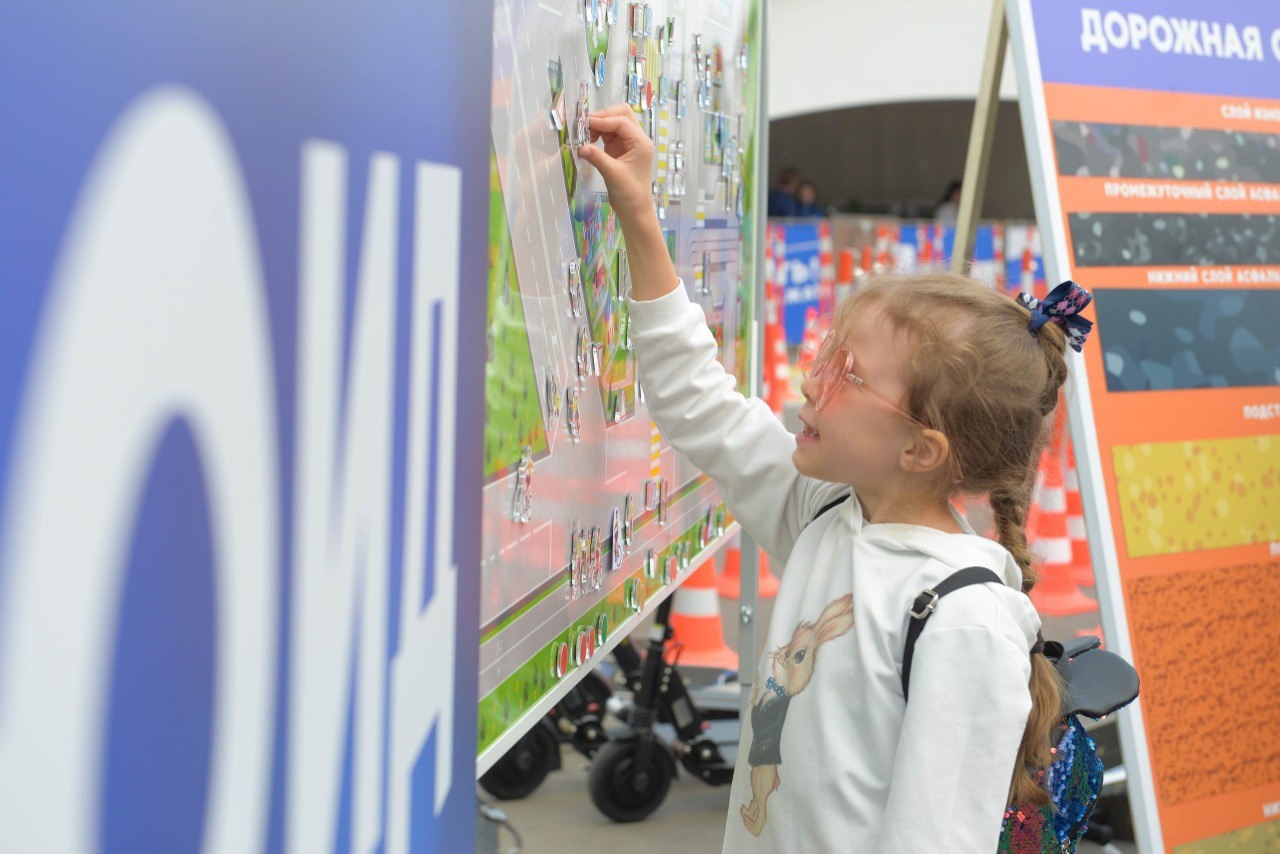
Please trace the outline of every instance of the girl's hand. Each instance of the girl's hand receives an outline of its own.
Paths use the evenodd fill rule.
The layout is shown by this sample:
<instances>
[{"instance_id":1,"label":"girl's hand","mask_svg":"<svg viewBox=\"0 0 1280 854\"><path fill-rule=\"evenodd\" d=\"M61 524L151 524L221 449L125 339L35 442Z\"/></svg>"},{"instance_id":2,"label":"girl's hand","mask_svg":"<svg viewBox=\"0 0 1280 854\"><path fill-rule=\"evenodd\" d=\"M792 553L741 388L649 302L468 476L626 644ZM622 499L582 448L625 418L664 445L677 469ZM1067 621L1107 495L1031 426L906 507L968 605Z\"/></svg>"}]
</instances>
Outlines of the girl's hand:
<instances>
[{"instance_id":1,"label":"girl's hand","mask_svg":"<svg viewBox=\"0 0 1280 854\"><path fill-rule=\"evenodd\" d=\"M589 115L591 138L603 140L604 149L591 145L579 146L578 155L597 169L605 181L611 206L624 225L637 222L642 217L655 212L652 191L652 177L655 145L643 130L636 115L628 104L620 103Z\"/></svg>"},{"instance_id":2,"label":"girl's hand","mask_svg":"<svg viewBox=\"0 0 1280 854\"><path fill-rule=\"evenodd\" d=\"M607 186L610 203L620 222L628 250L627 255L631 274L633 298L639 301L655 300L678 287L678 280L663 235L653 200L652 185L654 146L629 106L625 102L589 115L591 137L603 141L604 149L589 144L579 147L579 156L599 171Z\"/></svg>"}]
</instances>

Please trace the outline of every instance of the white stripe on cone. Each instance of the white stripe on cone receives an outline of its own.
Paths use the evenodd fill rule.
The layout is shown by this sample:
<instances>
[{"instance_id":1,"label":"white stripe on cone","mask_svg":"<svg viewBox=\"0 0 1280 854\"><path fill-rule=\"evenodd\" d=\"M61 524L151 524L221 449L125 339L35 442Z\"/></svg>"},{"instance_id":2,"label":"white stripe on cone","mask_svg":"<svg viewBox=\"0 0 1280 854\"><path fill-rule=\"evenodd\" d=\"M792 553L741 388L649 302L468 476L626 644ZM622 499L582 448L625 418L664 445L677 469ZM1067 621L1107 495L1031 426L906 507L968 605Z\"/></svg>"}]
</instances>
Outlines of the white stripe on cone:
<instances>
[{"instance_id":1,"label":"white stripe on cone","mask_svg":"<svg viewBox=\"0 0 1280 854\"><path fill-rule=\"evenodd\" d=\"M718 592L713 588L690 588L683 586L677 590L673 611L686 616L701 617L714 616L718 620L720 616Z\"/></svg>"},{"instance_id":2,"label":"white stripe on cone","mask_svg":"<svg viewBox=\"0 0 1280 854\"><path fill-rule=\"evenodd\" d=\"M1035 563L1048 567L1070 565L1072 561L1072 552L1070 539L1066 537L1040 537L1031 545L1030 549L1036 558Z\"/></svg>"},{"instance_id":3,"label":"white stripe on cone","mask_svg":"<svg viewBox=\"0 0 1280 854\"><path fill-rule=\"evenodd\" d=\"M1060 487L1047 487L1042 490L1039 499L1039 505L1042 513L1066 513L1066 497L1064 489Z\"/></svg>"}]
</instances>

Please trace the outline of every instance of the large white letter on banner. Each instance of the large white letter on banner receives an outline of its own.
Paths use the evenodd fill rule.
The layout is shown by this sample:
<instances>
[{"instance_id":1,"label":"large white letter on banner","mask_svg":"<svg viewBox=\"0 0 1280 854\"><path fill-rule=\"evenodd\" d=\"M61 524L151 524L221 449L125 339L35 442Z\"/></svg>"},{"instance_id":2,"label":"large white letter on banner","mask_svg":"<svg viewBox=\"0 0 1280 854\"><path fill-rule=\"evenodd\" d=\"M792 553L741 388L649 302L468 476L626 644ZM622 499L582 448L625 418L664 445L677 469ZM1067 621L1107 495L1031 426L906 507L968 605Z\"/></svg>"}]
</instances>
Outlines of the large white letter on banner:
<instances>
[{"instance_id":1,"label":"large white letter on banner","mask_svg":"<svg viewBox=\"0 0 1280 854\"><path fill-rule=\"evenodd\" d=\"M1142 42L1146 40L1148 33L1148 23L1146 18L1142 15L1135 13L1129 13L1127 17L1129 31L1131 38L1131 48L1136 50L1141 48Z\"/></svg>"},{"instance_id":2,"label":"large white letter on banner","mask_svg":"<svg viewBox=\"0 0 1280 854\"><path fill-rule=\"evenodd\" d=\"M1159 52L1167 53L1172 49L1174 42L1173 30L1169 22L1165 17L1156 15L1151 18L1149 24L1149 32L1151 43Z\"/></svg>"},{"instance_id":3,"label":"large white letter on banner","mask_svg":"<svg viewBox=\"0 0 1280 854\"><path fill-rule=\"evenodd\" d=\"M392 663L387 842L387 854L409 854L409 819L413 810L412 773L433 728L436 736L434 808L438 815L451 786L457 602L457 569L453 561L454 423L456 412L456 342L460 228L461 174L455 167L418 164L414 212L414 264L407 490L405 506L405 545L402 571L400 647ZM434 507L434 542L428 536L428 506ZM424 609L425 578L432 578L432 594Z\"/></svg>"},{"instance_id":4,"label":"large white letter on banner","mask_svg":"<svg viewBox=\"0 0 1280 854\"><path fill-rule=\"evenodd\" d=\"M1117 11L1108 11L1103 18L1103 26L1106 37L1111 46L1118 49L1123 49L1129 45L1130 37L1127 18L1123 14Z\"/></svg>"},{"instance_id":5,"label":"large white letter on banner","mask_svg":"<svg viewBox=\"0 0 1280 854\"><path fill-rule=\"evenodd\" d=\"M1176 18L1171 19L1175 35L1174 53L1196 55L1205 55L1206 51L1202 48L1198 34L1200 25L1198 21Z\"/></svg>"},{"instance_id":6,"label":"large white letter on banner","mask_svg":"<svg viewBox=\"0 0 1280 854\"><path fill-rule=\"evenodd\" d=\"M1242 31L1242 35L1245 51L1245 58L1254 61L1264 61L1261 33L1260 29L1256 26L1246 26Z\"/></svg>"},{"instance_id":7,"label":"large white letter on banner","mask_svg":"<svg viewBox=\"0 0 1280 854\"><path fill-rule=\"evenodd\" d=\"M388 154L375 155L370 169L345 385L343 366L346 156L337 145L312 141L303 148L302 178L293 554L293 593L287 773L286 850L300 854L334 850L353 660L355 673L352 851L371 852L381 837L383 802L389 558L394 361L398 161Z\"/></svg>"},{"instance_id":8,"label":"large white letter on banner","mask_svg":"<svg viewBox=\"0 0 1280 854\"><path fill-rule=\"evenodd\" d=\"M0 833L5 851L63 854L97 851L104 740L118 611L137 510L157 441L174 419L185 419L192 431L207 483L216 610L211 759L202 851L230 854L262 850L265 840L277 659L278 469L272 362L261 271L248 200L230 142L215 115L190 91L163 88L140 99L124 116L96 160L73 218L38 334L15 440L11 488L0 534Z\"/></svg>"},{"instance_id":9,"label":"large white letter on banner","mask_svg":"<svg viewBox=\"0 0 1280 854\"><path fill-rule=\"evenodd\" d=\"M1103 32L1101 13L1098 9L1088 8L1081 8L1081 41L1082 49L1086 52L1096 48L1102 53L1108 53L1107 41Z\"/></svg>"}]
</instances>

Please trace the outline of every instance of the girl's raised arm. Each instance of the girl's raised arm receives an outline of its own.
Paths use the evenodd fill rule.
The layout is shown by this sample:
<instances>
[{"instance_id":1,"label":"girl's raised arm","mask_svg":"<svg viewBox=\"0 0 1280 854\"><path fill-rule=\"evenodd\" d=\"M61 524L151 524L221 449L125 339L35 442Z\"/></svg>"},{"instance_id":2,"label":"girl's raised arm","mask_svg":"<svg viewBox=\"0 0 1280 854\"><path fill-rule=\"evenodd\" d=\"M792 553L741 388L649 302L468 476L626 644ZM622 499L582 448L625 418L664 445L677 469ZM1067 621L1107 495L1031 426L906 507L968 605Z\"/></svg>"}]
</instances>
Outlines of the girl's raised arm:
<instances>
[{"instance_id":1,"label":"girl's raised arm","mask_svg":"<svg viewBox=\"0 0 1280 854\"><path fill-rule=\"evenodd\" d=\"M744 528L774 557L786 561L797 536L817 508L848 486L828 484L799 475L791 459L796 440L760 399L749 400L736 391L736 382L716 359L718 349L701 310L689 302L671 262L651 194L653 146L628 105L621 104L590 116L592 135L603 142L603 148L583 145L579 155L601 173L626 240L632 283L632 333L648 406L667 441L718 482L727 504Z\"/></svg>"}]
</instances>

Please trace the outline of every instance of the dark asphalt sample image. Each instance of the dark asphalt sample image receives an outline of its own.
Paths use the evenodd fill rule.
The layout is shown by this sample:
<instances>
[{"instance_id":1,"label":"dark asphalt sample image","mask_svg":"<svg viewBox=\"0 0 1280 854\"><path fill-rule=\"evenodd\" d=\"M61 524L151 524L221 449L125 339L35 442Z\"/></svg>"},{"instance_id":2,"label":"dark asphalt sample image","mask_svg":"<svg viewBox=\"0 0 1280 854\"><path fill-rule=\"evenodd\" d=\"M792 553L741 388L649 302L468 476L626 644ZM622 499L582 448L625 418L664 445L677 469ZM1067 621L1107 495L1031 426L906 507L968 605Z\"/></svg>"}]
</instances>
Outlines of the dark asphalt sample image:
<instances>
[{"instance_id":1,"label":"dark asphalt sample image","mask_svg":"<svg viewBox=\"0 0 1280 854\"><path fill-rule=\"evenodd\" d=\"M1280 291L1243 289L1221 290L1151 290L1098 288L1094 295L1108 391L1115 392L1280 385Z\"/></svg>"},{"instance_id":2,"label":"dark asphalt sample image","mask_svg":"<svg viewBox=\"0 0 1280 854\"><path fill-rule=\"evenodd\" d=\"M1075 213L1068 216L1076 266L1280 265L1280 219L1276 215L1140 213Z\"/></svg>"},{"instance_id":3,"label":"dark asphalt sample image","mask_svg":"<svg viewBox=\"0 0 1280 854\"><path fill-rule=\"evenodd\" d=\"M1069 176L1195 180L1222 180L1280 184L1280 135L1174 127L1056 121L1053 127L1059 174Z\"/></svg>"}]
</instances>

